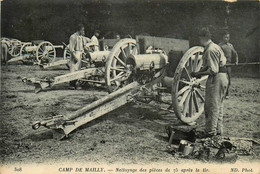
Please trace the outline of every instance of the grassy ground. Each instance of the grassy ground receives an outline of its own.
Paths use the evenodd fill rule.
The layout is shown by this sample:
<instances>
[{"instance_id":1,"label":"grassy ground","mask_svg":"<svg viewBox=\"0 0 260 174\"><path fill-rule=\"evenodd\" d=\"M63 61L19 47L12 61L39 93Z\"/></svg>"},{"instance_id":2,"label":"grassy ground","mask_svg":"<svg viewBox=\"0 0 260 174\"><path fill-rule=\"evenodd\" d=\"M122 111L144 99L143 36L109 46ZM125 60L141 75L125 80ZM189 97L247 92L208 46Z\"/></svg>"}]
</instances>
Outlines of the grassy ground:
<instances>
[{"instance_id":1,"label":"grassy ground","mask_svg":"<svg viewBox=\"0 0 260 174\"><path fill-rule=\"evenodd\" d=\"M66 115L108 94L104 90L100 89L74 90L67 90L68 83L60 85L51 90L42 92L38 94L33 93L33 87L24 85L21 80L22 77L36 77L55 76L69 72L66 67L43 71L36 66L16 65L10 65L7 67L2 67L2 79L1 83L2 87L1 104L1 124L0 128L1 134L0 140L1 144L0 151L1 159L1 163L5 164L20 163L44 163L74 161L101 163L105 162L111 164L117 163L130 164L145 164L153 162L161 162L169 164L176 163L182 163L193 160L183 159L178 159L167 151L167 142L165 129L165 125L171 124L180 125L181 123L174 114L170 114L164 111L159 111L155 108L133 104L129 104L99 118L81 127L72 133L68 139L61 141L57 141L52 138L52 132L44 128L36 130L32 130L31 125L34 122L53 115L60 114ZM225 136L239 137L260 138L259 126L260 106L260 79L250 78L233 78L230 92L232 97L225 102L224 132ZM241 160L255 160L259 159L259 153L255 156L240 157ZM204 126L204 115L197 121L201 130ZM259 146L255 148L259 150Z\"/></svg>"}]
</instances>

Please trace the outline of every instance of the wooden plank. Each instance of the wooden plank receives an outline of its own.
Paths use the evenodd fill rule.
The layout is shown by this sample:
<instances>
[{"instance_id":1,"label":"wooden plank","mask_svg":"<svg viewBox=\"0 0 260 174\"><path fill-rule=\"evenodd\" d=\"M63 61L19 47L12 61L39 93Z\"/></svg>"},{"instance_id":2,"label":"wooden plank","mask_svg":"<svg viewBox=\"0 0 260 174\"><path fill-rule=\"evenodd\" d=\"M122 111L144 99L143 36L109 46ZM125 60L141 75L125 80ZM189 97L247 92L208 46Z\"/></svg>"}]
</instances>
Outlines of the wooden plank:
<instances>
[{"instance_id":1,"label":"wooden plank","mask_svg":"<svg viewBox=\"0 0 260 174\"><path fill-rule=\"evenodd\" d=\"M63 65L67 64L69 61L70 60L57 60L59 61L52 62L45 65L43 65L44 70L45 69L56 66Z\"/></svg>"},{"instance_id":2,"label":"wooden plank","mask_svg":"<svg viewBox=\"0 0 260 174\"><path fill-rule=\"evenodd\" d=\"M98 107L104 103L108 101L112 100L117 97L121 95L126 93L126 92L135 88L138 87L139 84L136 82L134 82L130 84L110 94L92 103L91 104L84 107L74 112L67 117L70 119L74 119L88 111L96 107Z\"/></svg>"},{"instance_id":3,"label":"wooden plank","mask_svg":"<svg viewBox=\"0 0 260 174\"><path fill-rule=\"evenodd\" d=\"M74 130L79 127L87 123L116 109L132 101L133 99L131 96L137 92L139 84L137 82L133 82L125 87L120 91L115 91L117 92L112 93L106 97L99 100L90 105L87 106L77 114L85 114L82 116L78 117L71 121L75 121L75 124L65 125L63 129L65 135L67 135ZM71 118L71 117L72 116L68 117ZM110 99L112 98L113 100Z\"/></svg>"},{"instance_id":4,"label":"wooden plank","mask_svg":"<svg viewBox=\"0 0 260 174\"><path fill-rule=\"evenodd\" d=\"M97 68L90 68L88 69L82 70L71 73L66 74L64 75L58 76L54 78L54 82L52 86L58 84L71 81L74 80L75 80L88 77L96 73Z\"/></svg>"},{"instance_id":5,"label":"wooden plank","mask_svg":"<svg viewBox=\"0 0 260 174\"><path fill-rule=\"evenodd\" d=\"M14 62L21 61L32 58L33 56L34 55L27 54L25 55L24 55L12 58L9 60L8 59L8 63Z\"/></svg>"}]
</instances>

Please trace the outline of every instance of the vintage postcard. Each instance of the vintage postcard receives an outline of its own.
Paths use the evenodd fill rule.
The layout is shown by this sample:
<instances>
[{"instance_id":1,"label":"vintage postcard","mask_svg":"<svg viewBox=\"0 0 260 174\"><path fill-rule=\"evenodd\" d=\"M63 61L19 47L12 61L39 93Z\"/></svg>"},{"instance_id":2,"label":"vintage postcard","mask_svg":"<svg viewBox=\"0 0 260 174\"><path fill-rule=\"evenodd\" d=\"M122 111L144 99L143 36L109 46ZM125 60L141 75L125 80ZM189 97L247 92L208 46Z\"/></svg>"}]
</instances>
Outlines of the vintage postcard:
<instances>
[{"instance_id":1,"label":"vintage postcard","mask_svg":"<svg viewBox=\"0 0 260 174\"><path fill-rule=\"evenodd\" d=\"M173 174L214 173L218 174L235 173L251 174L260 172L260 119L260 60L259 15L260 5L258 1L229 0L225 1L164 0L1 0L1 50L0 159L0 174L79 174L96 173L127 174L131 173L152 174L166 173Z\"/></svg>"}]
</instances>

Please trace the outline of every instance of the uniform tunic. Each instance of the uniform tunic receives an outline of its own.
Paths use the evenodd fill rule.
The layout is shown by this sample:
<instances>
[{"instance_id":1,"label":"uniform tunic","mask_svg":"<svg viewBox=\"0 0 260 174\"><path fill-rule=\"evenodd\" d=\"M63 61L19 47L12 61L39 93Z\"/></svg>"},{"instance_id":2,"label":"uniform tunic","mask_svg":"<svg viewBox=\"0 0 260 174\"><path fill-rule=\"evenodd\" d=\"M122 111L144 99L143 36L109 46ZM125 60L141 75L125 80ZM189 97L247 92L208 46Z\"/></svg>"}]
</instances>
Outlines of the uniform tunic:
<instances>
[{"instance_id":1,"label":"uniform tunic","mask_svg":"<svg viewBox=\"0 0 260 174\"><path fill-rule=\"evenodd\" d=\"M232 58L235 57L236 62L238 62L238 55L233 46L231 43L227 43L223 42L218 45L222 48L222 49L227 59L227 63L231 63L232 62ZM227 70L229 82L228 88L231 84L231 67L227 67ZM227 90L227 96L228 94L228 89Z\"/></svg>"},{"instance_id":2,"label":"uniform tunic","mask_svg":"<svg viewBox=\"0 0 260 174\"><path fill-rule=\"evenodd\" d=\"M226 63L226 58L221 48L216 44L212 42L210 42L206 47L202 58L205 66L210 70L210 74L207 80L206 85L205 105L204 106L206 122L206 127L205 125L206 132L212 135L221 134L223 133L223 124L222 126L223 118L223 101L226 91L228 83L227 74L222 72L219 72L221 66L222 68Z\"/></svg>"},{"instance_id":3,"label":"uniform tunic","mask_svg":"<svg viewBox=\"0 0 260 174\"><path fill-rule=\"evenodd\" d=\"M91 41L94 45L94 51L99 51L99 42L96 36L94 34L91 39Z\"/></svg>"},{"instance_id":4,"label":"uniform tunic","mask_svg":"<svg viewBox=\"0 0 260 174\"><path fill-rule=\"evenodd\" d=\"M236 51L235 50L232 44L230 43L225 43L223 42L218 45L222 48L222 49L227 59L227 63L231 63L232 62L232 58L235 57L236 61L238 60L238 56Z\"/></svg>"},{"instance_id":5,"label":"uniform tunic","mask_svg":"<svg viewBox=\"0 0 260 174\"><path fill-rule=\"evenodd\" d=\"M84 46L83 37L78 34L78 31L70 36L69 47L71 53L74 53L72 54L71 55L70 66L70 70L71 72L75 72L75 71L79 70L81 62L81 56L84 50Z\"/></svg>"}]
</instances>

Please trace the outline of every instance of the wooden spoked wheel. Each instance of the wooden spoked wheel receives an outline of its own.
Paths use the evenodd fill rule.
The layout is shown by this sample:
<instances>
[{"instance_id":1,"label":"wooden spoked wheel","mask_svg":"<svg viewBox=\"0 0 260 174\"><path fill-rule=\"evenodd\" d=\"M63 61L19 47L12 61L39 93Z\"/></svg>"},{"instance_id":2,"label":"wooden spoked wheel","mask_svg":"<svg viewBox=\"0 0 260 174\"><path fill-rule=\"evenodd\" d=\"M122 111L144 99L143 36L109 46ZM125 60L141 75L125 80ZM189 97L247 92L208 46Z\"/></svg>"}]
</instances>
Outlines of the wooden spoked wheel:
<instances>
[{"instance_id":1,"label":"wooden spoked wheel","mask_svg":"<svg viewBox=\"0 0 260 174\"><path fill-rule=\"evenodd\" d=\"M32 43L24 43L21 48L20 51L20 56L24 55L24 54L28 53L26 50L27 45L28 46L32 46Z\"/></svg>"},{"instance_id":2,"label":"wooden spoked wheel","mask_svg":"<svg viewBox=\"0 0 260 174\"><path fill-rule=\"evenodd\" d=\"M136 43L136 40L132 39L123 39L119 41L118 41L111 51L110 52L108 57L107 60L105 68L105 81L109 92L112 92L116 90L122 86L126 83L131 73L130 69L128 68L126 64L126 60L129 55L134 55L138 54Z\"/></svg>"},{"instance_id":3,"label":"wooden spoked wheel","mask_svg":"<svg viewBox=\"0 0 260 174\"><path fill-rule=\"evenodd\" d=\"M71 56L70 50L69 49L69 45L67 45L64 50L63 55L63 59L66 60L70 60Z\"/></svg>"},{"instance_id":4,"label":"wooden spoked wheel","mask_svg":"<svg viewBox=\"0 0 260 174\"><path fill-rule=\"evenodd\" d=\"M14 53L12 53L14 49L14 46L15 48L17 44L18 45L22 42L16 39L9 39L7 40L8 42L8 52L12 57L13 55L12 54Z\"/></svg>"},{"instance_id":5,"label":"wooden spoked wheel","mask_svg":"<svg viewBox=\"0 0 260 174\"><path fill-rule=\"evenodd\" d=\"M8 52L11 56L12 53L12 51L13 47L12 44L9 44L8 48Z\"/></svg>"},{"instance_id":6,"label":"wooden spoked wheel","mask_svg":"<svg viewBox=\"0 0 260 174\"><path fill-rule=\"evenodd\" d=\"M36 58L38 62L39 63L41 64L50 63L54 61L55 61L56 57L56 51L54 47L50 42L46 41L42 42L38 45L36 52Z\"/></svg>"},{"instance_id":7,"label":"wooden spoked wheel","mask_svg":"<svg viewBox=\"0 0 260 174\"><path fill-rule=\"evenodd\" d=\"M16 43L18 44L12 46L11 55L13 57L18 57L20 55L20 51L22 46L20 43Z\"/></svg>"},{"instance_id":8,"label":"wooden spoked wheel","mask_svg":"<svg viewBox=\"0 0 260 174\"><path fill-rule=\"evenodd\" d=\"M190 76L190 72L198 72L201 68L203 64L202 56L204 49L203 47L196 46L189 49L183 56L176 69L172 86L172 96L173 108L178 118L182 121L188 124L194 124L196 119L203 113L204 109L205 86L206 82L208 76L203 76L200 78L195 78Z\"/></svg>"},{"instance_id":9,"label":"wooden spoked wheel","mask_svg":"<svg viewBox=\"0 0 260 174\"><path fill-rule=\"evenodd\" d=\"M64 50L63 54L63 58L64 60L68 60L68 62L71 58L71 54L69 49L69 45L67 45ZM69 63L68 63L65 65L69 68L70 68Z\"/></svg>"}]
</instances>

